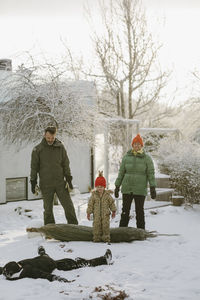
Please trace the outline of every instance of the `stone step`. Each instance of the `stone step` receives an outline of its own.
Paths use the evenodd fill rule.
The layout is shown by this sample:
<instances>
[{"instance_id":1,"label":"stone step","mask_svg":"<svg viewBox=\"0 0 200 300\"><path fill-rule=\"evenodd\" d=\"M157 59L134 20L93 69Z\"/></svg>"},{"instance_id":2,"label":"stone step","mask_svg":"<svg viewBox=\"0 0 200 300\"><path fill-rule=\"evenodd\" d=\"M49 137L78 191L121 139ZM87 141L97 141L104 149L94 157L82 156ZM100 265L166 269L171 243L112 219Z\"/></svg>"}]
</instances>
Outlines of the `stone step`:
<instances>
[{"instance_id":1,"label":"stone step","mask_svg":"<svg viewBox=\"0 0 200 300\"><path fill-rule=\"evenodd\" d=\"M163 174L158 174L160 175L156 175L156 187L159 188L170 188L170 176Z\"/></svg>"},{"instance_id":2,"label":"stone step","mask_svg":"<svg viewBox=\"0 0 200 300\"><path fill-rule=\"evenodd\" d=\"M172 202L174 206L181 206L184 202L184 196L177 195L173 195L172 198Z\"/></svg>"},{"instance_id":3,"label":"stone step","mask_svg":"<svg viewBox=\"0 0 200 300\"><path fill-rule=\"evenodd\" d=\"M174 190L175 189L166 189L162 188L164 189L159 189L157 190L157 194L156 201L171 201Z\"/></svg>"},{"instance_id":4,"label":"stone step","mask_svg":"<svg viewBox=\"0 0 200 300\"><path fill-rule=\"evenodd\" d=\"M172 201L172 197L174 190L175 189L167 188L156 188L156 192L157 196L156 197L156 201L168 201L168 202ZM147 200L150 200L151 199L150 194L148 191Z\"/></svg>"}]
</instances>

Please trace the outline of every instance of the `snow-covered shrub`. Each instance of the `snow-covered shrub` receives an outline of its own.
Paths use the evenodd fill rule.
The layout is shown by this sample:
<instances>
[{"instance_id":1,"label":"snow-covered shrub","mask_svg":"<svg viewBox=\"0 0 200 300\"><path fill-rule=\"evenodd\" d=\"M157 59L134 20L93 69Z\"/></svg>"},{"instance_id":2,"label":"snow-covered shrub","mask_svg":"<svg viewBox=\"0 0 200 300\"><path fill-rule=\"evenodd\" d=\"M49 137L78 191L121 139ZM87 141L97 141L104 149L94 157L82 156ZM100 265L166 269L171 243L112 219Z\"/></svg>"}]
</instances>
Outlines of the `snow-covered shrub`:
<instances>
[{"instance_id":1,"label":"snow-covered shrub","mask_svg":"<svg viewBox=\"0 0 200 300\"><path fill-rule=\"evenodd\" d=\"M161 140L164 138L165 138L169 135L166 133L159 133L149 132L143 135L144 146L146 151L148 152L152 152L157 151Z\"/></svg>"},{"instance_id":2,"label":"snow-covered shrub","mask_svg":"<svg viewBox=\"0 0 200 300\"><path fill-rule=\"evenodd\" d=\"M199 144L193 142L185 141L172 141L169 139L161 141L160 146L158 150L158 164L161 172L165 173L171 176L171 183L173 189L174 187L176 191L185 197L185 201L192 203L200 203L200 148Z\"/></svg>"}]
</instances>

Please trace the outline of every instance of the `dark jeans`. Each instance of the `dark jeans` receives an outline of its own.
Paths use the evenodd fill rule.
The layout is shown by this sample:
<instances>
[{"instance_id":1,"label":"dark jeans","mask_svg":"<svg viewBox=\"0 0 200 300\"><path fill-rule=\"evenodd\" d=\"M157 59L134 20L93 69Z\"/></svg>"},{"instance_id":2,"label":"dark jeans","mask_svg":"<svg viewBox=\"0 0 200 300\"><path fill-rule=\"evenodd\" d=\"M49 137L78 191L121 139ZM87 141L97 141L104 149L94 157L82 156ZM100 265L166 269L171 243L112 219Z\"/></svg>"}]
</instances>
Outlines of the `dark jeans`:
<instances>
[{"instance_id":1,"label":"dark jeans","mask_svg":"<svg viewBox=\"0 0 200 300\"><path fill-rule=\"evenodd\" d=\"M56 193L61 204L64 210L66 219L67 219L68 224L78 224L78 220L77 220L75 211L74 206L69 193L67 189L66 190L65 185L66 184L62 183L60 184L55 186L41 187L42 196L43 196L44 216L44 223L45 225L51 223L55 224L55 221L53 213L53 204L54 194Z\"/></svg>"},{"instance_id":2,"label":"dark jeans","mask_svg":"<svg viewBox=\"0 0 200 300\"><path fill-rule=\"evenodd\" d=\"M136 221L137 228L140 228L145 229L145 223L144 210L144 206L145 196L141 195L127 194L123 194L123 196L122 201L123 199L121 218L119 227L127 227L129 222L129 217L132 201L134 198L135 203Z\"/></svg>"}]
</instances>

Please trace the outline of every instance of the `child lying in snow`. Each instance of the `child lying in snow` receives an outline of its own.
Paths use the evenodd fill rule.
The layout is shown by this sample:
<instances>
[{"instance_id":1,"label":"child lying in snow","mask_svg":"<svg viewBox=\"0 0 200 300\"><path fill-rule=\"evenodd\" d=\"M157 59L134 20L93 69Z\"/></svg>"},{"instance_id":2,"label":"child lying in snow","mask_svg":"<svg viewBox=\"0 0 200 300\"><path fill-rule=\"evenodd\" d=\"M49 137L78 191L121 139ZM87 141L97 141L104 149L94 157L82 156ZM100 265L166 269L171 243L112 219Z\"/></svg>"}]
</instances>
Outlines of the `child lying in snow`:
<instances>
[{"instance_id":1,"label":"child lying in snow","mask_svg":"<svg viewBox=\"0 0 200 300\"><path fill-rule=\"evenodd\" d=\"M56 275L52 274L52 271L56 269L66 271L83 267L88 266L92 266L105 265L110 264L112 257L111 251L107 248L105 255L103 256L88 260L81 258L76 258L75 260L67 258L56 260L52 259L48 254L46 254L45 250L41 245L38 249L39 256L29 259L22 260L18 262L12 261L6 264L3 268L0 266L0 274L2 274L9 280L16 280L24 278L35 278L33 279L41 278L46 279L50 281L56 281L54 280L65 282L71 282L75 280L69 281L66 279ZM18 273L16 277L12 276L17 273Z\"/></svg>"}]
</instances>

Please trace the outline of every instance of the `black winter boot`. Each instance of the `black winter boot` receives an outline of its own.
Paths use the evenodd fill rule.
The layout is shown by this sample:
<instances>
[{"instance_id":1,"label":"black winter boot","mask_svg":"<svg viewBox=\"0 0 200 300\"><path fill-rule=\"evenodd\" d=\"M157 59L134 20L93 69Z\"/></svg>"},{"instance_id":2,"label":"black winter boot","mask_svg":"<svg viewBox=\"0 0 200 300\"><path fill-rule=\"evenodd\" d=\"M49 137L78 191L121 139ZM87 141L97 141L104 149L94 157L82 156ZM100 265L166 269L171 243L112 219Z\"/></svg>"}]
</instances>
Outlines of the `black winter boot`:
<instances>
[{"instance_id":1,"label":"black winter boot","mask_svg":"<svg viewBox=\"0 0 200 300\"><path fill-rule=\"evenodd\" d=\"M39 246L41 247L38 247L38 254L41 256L46 255L46 254L45 250L43 246Z\"/></svg>"},{"instance_id":2,"label":"black winter boot","mask_svg":"<svg viewBox=\"0 0 200 300\"><path fill-rule=\"evenodd\" d=\"M112 253L110 249L107 249L105 255L104 255L106 259L107 264L110 265L112 261Z\"/></svg>"}]
</instances>

